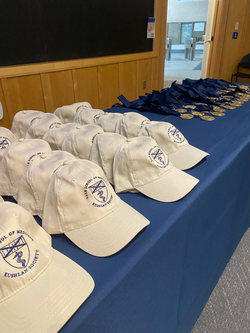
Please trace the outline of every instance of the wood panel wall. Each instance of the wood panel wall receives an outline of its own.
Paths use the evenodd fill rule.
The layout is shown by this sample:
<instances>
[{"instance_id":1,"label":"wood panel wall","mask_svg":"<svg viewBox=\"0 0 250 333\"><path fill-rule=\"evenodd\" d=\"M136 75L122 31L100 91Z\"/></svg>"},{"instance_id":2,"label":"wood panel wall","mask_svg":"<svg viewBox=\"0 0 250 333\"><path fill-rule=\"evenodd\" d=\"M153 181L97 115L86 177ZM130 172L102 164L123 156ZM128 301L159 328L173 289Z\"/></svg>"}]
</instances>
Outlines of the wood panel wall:
<instances>
[{"instance_id":1,"label":"wood panel wall","mask_svg":"<svg viewBox=\"0 0 250 333\"><path fill-rule=\"evenodd\" d=\"M21 110L38 110L46 112L53 112L58 107L81 101L87 101L95 108L105 109L111 107L114 103L119 102L117 98L121 93L129 100L133 100L153 89L159 89L163 88L164 59L165 57L165 42L163 46L161 41L165 41L167 0L155 0L156 36L154 40L154 48L152 52L86 59L75 60L6 67L0 68L0 99L2 103L4 112L4 117L0 122L0 126L4 126L10 128L14 115Z\"/></svg>"},{"instance_id":2,"label":"wood panel wall","mask_svg":"<svg viewBox=\"0 0 250 333\"><path fill-rule=\"evenodd\" d=\"M250 0L220 0L218 6L218 11L214 29L214 41L212 50L210 54L210 67L208 70L207 77L223 79L229 81L231 80L231 75L236 72L238 64L244 55L250 52ZM238 31L238 38L233 40L233 32ZM235 30L235 23L239 21L239 29ZM250 83L249 80L240 79L238 82L246 82Z\"/></svg>"}]
</instances>

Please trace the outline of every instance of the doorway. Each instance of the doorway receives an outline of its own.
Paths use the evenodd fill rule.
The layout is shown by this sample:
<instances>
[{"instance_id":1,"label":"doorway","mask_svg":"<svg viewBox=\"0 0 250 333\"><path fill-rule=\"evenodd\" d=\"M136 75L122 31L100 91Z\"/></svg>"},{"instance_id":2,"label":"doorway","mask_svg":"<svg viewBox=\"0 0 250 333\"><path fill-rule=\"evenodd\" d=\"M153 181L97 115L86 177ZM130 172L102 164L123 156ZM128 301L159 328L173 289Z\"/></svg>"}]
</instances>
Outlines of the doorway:
<instances>
[{"instance_id":1,"label":"doorway","mask_svg":"<svg viewBox=\"0 0 250 333\"><path fill-rule=\"evenodd\" d=\"M166 49L164 73L164 87L169 87L175 79L180 85L184 78L198 79L202 77L206 71L205 68L208 60L209 46L207 29L208 29L211 37L211 33L213 18L213 11L210 7L217 0L168 0L167 19ZM205 59L205 65L203 65L203 59ZM209 12L211 16L207 16Z\"/></svg>"}]
</instances>

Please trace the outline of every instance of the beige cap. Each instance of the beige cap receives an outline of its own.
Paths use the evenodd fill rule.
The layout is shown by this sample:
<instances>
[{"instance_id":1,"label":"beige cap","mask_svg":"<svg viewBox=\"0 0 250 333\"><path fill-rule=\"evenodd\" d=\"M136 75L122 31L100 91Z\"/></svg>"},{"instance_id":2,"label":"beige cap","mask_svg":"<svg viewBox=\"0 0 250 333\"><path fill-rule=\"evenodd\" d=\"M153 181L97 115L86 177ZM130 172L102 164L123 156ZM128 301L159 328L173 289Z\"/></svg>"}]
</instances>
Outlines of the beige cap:
<instances>
[{"instance_id":1,"label":"beige cap","mask_svg":"<svg viewBox=\"0 0 250 333\"><path fill-rule=\"evenodd\" d=\"M129 191L135 189L149 197L156 200L166 202L172 202L180 199L190 192L199 181L198 179L174 167L165 153L160 148L154 140L150 137L144 137L142 136L129 139L117 149L114 159L113 170L115 189L117 193Z\"/></svg>"},{"instance_id":2,"label":"beige cap","mask_svg":"<svg viewBox=\"0 0 250 333\"><path fill-rule=\"evenodd\" d=\"M0 321L1 333L12 333L16 332L35 333L54 333L58 332L61 328L69 319L87 298L91 293L94 287L94 282L91 276L82 268L70 259L51 247L51 238L46 232L25 209L18 205L13 203L6 202L0 204L0 237L1 241L0 248L0 314L1 312Z\"/></svg>"},{"instance_id":3,"label":"beige cap","mask_svg":"<svg viewBox=\"0 0 250 333\"><path fill-rule=\"evenodd\" d=\"M48 186L51 178L53 174L58 167L62 165L65 160L72 160L76 158L73 155L67 152L61 151L54 151L48 152L35 157L34 159L27 169L19 183L18 193L17 200L18 204L20 205L28 211L33 215L38 215L42 217L44 202Z\"/></svg>"},{"instance_id":4,"label":"beige cap","mask_svg":"<svg viewBox=\"0 0 250 333\"><path fill-rule=\"evenodd\" d=\"M128 138L130 138L137 137L141 128L145 123L149 122L148 118L138 113L134 112L127 112L129 113L124 113L122 117L118 120L116 124L116 128L115 132L120 134Z\"/></svg>"},{"instance_id":5,"label":"beige cap","mask_svg":"<svg viewBox=\"0 0 250 333\"><path fill-rule=\"evenodd\" d=\"M62 150L70 152L72 154L78 158L83 159L89 159L90 155L91 149L94 139L95 136L100 133L104 133L102 128L100 126L94 125L78 125L77 127L69 132L65 138L62 145Z\"/></svg>"},{"instance_id":6,"label":"beige cap","mask_svg":"<svg viewBox=\"0 0 250 333\"><path fill-rule=\"evenodd\" d=\"M113 184L113 162L114 156L119 146L126 141L125 137L117 133L109 133L105 132L107 133L97 134L95 137L92 146L89 159L93 162L101 167L110 183Z\"/></svg>"},{"instance_id":7,"label":"beige cap","mask_svg":"<svg viewBox=\"0 0 250 333\"><path fill-rule=\"evenodd\" d=\"M104 115L99 118L95 123L95 124L100 126L103 128L104 132L109 132L114 133L116 129L116 125L118 120L123 117L123 113L119 113L105 112Z\"/></svg>"},{"instance_id":8,"label":"beige cap","mask_svg":"<svg viewBox=\"0 0 250 333\"><path fill-rule=\"evenodd\" d=\"M65 161L64 165L58 169L52 178L48 188L45 201L42 225L45 230L51 234L63 233L77 245L81 249L95 256L103 257L111 255L119 251L126 245L145 227L150 223L147 219L120 199L115 193L112 187L108 182L101 168L97 165L90 161L84 160L76 160L74 161Z\"/></svg>"},{"instance_id":9,"label":"beige cap","mask_svg":"<svg viewBox=\"0 0 250 333\"><path fill-rule=\"evenodd\" d=\"M76 113L76 107L75 107L72 105L64 105L66 106L58 107L54 112L54 114L60 119L61 123L68 123L73 122L74 117Z\"/></svg>"},{"instance_id":10,"label":"beige cap","mask_svg":"<svg viewBox=\"0 0 250 333\"><path fill-rule=\"evenodd\" d=\"M18 194L18 189L19 183L25 172L27 167L36 156L51 151L49 144L45 141L40 139L20 139L17 142L13 142L5 152L3 156L2 160L0 164L0 195L9 195L14 196Z\"/></svg>"},{"instance_id":11,"label":"beige cap","mask_svg":"<svg viewBox=\"0 0 250 333\"><path fill-rule=\"evenodd\" d=\"M194 166L204 158L210 154L197 148L189 144L187 140L181 132L174 126L171 123L158 121L152 121L152 122L144 124L139 132L139 136L149 136L153 138L157 143L161 149L165 152L174 166L182 170L188 169Z\"/></svg>"},{"instance_id":12,"label":"beige cap","mask_svg":"<svg viewBox=\"0 0 250 333\"><path fill-rule=\"evenodd\" d=\"M91 124L95 124L98 119L104 114L104 111L100 109L90 109L82 108L77 111L73 121L74 122L84 125Z\"/></svg>"},{"instance_id":13,"label":"beige cap","mask_svg":"<svg viewBox=\"0 0 250 333\"><path fill-rule=\"evenodd\" d=\"M65 124L57 125L56 126L48 130L43 137L43 139L49 143L52 150L61 150L62 146L62 144L66 136L71 130L76 129L76 127L79 127L79 124L75 123L69 123Z\"/></svg>"},{"instance_id":14,"label":"beige cap","mask_svg":"<svg viewBox=\"0 0 250 333\"><path fill-rule=\"evenodd\" d=\"M72 104L72 105L75 109L77 113L80 109L91 109L92 107L90 103L85 101L86 102L77 102Z\"/></svg>"},{"instance_id":15,"label":"beige cap","mask_svg":"<svg viewBox=\"0 0 250 333\"><path fill-rule=\"evenodd\" d=\"M11 144L12 142L16 142L18 140L14 134L8 129L4 127L0 127L0 161L1 163L2 157L7 147L8 148Z\"/></svg>"},{"instance_id":16,"label":"beige cap","mask_svg":"<svg viewBox=\"0 0 250 333\"><path fill-rule=\"evenodd\" d=\"M38 116L33 122L29 128L26 134L25 138L29 139L33 138L42 139L46 132L50 129L58 125L62 125L60 120L55 114L49 113L45 113L41 116Z\"/></svg>"},{"instance_id":17,"label":"beige cap","mask_svg":"<svg viewBox=\"0 0 250 333\"><path fill-rule=\"evenodd\" d=\"M24 110L16 113L13 120L11 130L17 138L24 138L28 129L36 118L39 116L41 116L45 113L41 111L31 110Z\"/></svg>"}]
</instances>

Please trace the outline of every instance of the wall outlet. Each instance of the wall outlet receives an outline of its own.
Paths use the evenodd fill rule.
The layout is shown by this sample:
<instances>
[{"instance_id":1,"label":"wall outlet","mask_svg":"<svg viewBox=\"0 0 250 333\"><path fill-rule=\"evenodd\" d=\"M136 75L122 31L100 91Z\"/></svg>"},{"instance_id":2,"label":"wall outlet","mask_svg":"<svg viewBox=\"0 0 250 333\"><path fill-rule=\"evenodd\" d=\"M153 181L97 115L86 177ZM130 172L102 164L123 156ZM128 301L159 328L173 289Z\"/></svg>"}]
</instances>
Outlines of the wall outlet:
<instances>
[{"instance_id":1,"label":"wall outlet","mask_svg":"<svg viewBox=\"0 0 250 333\"><path fill-rule=\"evenodd\" d=\"M143 81L143 89L146 89L146 81Z\"/></svg>"}]
</instances>

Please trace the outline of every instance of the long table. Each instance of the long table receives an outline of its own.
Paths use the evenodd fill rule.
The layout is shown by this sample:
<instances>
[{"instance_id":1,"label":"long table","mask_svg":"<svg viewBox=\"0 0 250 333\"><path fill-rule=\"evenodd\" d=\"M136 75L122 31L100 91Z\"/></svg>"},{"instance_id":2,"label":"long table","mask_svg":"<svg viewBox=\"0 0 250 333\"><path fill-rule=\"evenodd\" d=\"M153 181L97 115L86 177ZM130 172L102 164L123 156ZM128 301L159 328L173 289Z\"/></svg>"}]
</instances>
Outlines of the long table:
<instances>
[{"instance_id":1,"label":"long table","mask_svg":"<svg viewBox=\"0 0 250 333\"><path fill-rule=\"evenodd\" d=\"M171 203L158 202L138 193L124 193L119 196L151 221L150 225L137 236L133 241L117 254L106 258L93 257L79 249L64 235L53 235L53 247L65 254L87 270L92 276L95 282L95 288L91 295L59 332L66 333L184 333L190 332L237 245L250 224L250 101L234 110L227 110L225 117L217 117L212 123L197 118L185 120L178 117L152 113L142 113L150 119L170 122L180 130L191 144L211 154L197 166L185 171L201 180L196 187L185 197L177 202ZM128 112L128 109L112 107L106 112Z\"/></svg>"}]
</instances>

